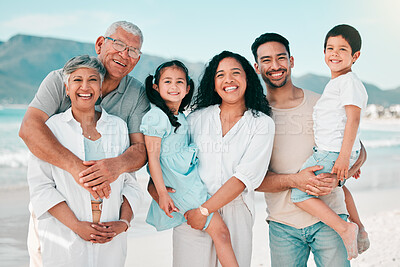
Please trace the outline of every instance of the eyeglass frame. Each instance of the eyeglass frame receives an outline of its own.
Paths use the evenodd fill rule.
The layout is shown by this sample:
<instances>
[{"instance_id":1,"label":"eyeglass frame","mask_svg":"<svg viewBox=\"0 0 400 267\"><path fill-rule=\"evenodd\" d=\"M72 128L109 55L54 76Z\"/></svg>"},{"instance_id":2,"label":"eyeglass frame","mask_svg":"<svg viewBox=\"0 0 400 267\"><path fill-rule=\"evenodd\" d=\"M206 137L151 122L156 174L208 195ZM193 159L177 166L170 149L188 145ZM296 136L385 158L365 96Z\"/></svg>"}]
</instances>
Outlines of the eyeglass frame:
<instances>
[{"instance_id":1,"label":"eyeglass frame","mask_svg":"<svg viewBox=\"0 0 400 267\"><path fill-rule=\"evenodd\" d=\"M113 43L113 47L116 51L121 52L126 51L124 50L128 49L128 54L131 58L135 59L139 58L142 53L138 48L127 46L123 41L116 39L110 38L112 37L103 36L104 38L112 41ZM122 43L120 44L124 46L124 49L120 50L116 49L115 46L115 42L117 42ZM130 54L131 50L134 54L135 53L136 56L134 57Z\"/></svg>"}]
</instances>

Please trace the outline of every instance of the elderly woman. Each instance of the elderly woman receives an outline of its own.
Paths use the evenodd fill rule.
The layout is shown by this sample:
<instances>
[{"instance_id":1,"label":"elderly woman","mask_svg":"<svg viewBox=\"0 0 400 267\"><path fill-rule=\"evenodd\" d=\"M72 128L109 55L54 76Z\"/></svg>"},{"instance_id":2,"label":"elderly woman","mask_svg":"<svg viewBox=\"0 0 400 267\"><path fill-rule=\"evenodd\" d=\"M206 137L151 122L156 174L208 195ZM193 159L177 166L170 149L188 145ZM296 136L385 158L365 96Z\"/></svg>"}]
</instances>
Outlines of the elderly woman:
<instances>
[{"instance_id":1,"label":"elderly woman","mask_svg":"<svg viewBox=\"0 0 400 267\"><path fill-rule=\"evenodd\" d=\"M71 174L31 155L28 164L28 180L33 211L37 218L37 225L41 248L43 266L123 266L126 258L127 239L125 231L129 228L132 217L132 210L129 203L137 203L143 195L133 175L125 172L117 180L111 184L111 193L108 199L94 199L88 191L77 184ZM46 123L60 143L83 160L95 160L117 156L123 153L129 146L129 138L126 124L122 119L108 114L100 107L95 109L95 103L101 95L101 86L105 73L105 69L101 62L96 58L88 56L79 56L73 58L66 63L63 69L64 80L67 94L71 100L71 107L63 113L52 116Z\"/></svg>"}]
</instances>

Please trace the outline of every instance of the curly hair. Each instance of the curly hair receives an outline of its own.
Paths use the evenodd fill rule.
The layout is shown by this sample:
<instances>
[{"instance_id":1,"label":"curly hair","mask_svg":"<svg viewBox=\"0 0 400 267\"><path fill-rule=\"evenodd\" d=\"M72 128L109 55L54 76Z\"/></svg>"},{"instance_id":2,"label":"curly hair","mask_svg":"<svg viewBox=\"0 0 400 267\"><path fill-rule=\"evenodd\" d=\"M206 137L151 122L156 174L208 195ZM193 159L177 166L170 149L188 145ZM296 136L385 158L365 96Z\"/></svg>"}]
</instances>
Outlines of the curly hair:
<instances>
[{"instance_id":1,"label":"curly hair","mask_svg":"<svg viewBox=\"0 0 400 267\"><path fill-rule=\"evenodd\" d=\"M163 63L156 69L154 76L150 75L146 78L145 83L146 93L149 101L158 107L167 115L170 122L175 128L175 133L181 124L178 121L177 117L171 111L166 104L164 99L163 99L158 91L153 88L153 81L158 87L159 83L160 77L164 69L168 67L175 67L181 69L185 73L187 84L190 88L189 91L184 98L183 98L178 110L180 112L184 111L190 104L193 94L194 88L194 84L193 80L189 77L188 70L185 65L181 62L177 60L174 60Z\"/></svg>"},{"instance_id":2,"label":"curly hair","mask_svg":"<svg viewBox=\"0 0 400 267\"><path fill-rule=\"evenodd\" d=\"M226 58L232 58L238 61L244 69L246 76L247 85L244 97L245 97L245 102L246 108L250 109L254 117L258 117L260 111L261 112L269 116L271 115L271 109L259 79L255 71L247 59L240 55L229 51L224 51L212 58L206 67L202 76L192 107L196 110L204 108L213 105L222 103L222 99L215 90L215 76L219 63Z\"/></svg>"}]
</instances>

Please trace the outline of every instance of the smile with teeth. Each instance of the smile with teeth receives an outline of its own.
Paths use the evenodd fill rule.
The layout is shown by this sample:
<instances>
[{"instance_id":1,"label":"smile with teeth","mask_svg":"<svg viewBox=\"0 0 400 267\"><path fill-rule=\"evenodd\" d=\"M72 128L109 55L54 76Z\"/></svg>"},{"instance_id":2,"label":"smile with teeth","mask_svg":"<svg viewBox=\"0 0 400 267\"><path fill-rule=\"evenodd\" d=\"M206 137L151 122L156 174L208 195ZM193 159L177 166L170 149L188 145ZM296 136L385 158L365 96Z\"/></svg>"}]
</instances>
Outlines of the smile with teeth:
<instances>
[{"instance_id":1,"label":"smile with teeth","mask_svg":"<svg viewBox=\"0 0 400 267\"><path fill-rule=\"evenodd\" d=\"M126 64L123 64L122 62L115 60L113 60L114 62L124 67L126 67Z\"/></svg>"},{"instance_id":2,"label":"smile with teeth","mask_svg":"<svg viewBox=\"0 0 400 267\"><path fill-rule=\"evenodd\" d=\"M274 78L278 78L278 79L282 77L284 73L285 72L279 72L277 73L269 73L270 76Z\"/></svg>"},{"instance_id":3,"label":"smile with teeth","mask_svg":"<svg viewBox=\"0 0 400 267\"><path fill-rule=\"evenodd\" d=\"M329 60L333 63L340 63L342 61L338 60Z\"/></svg>"},{"instance_id":4,"label":"smile with teeth","mask_svg":"<svg viewBox=\"0 0 400 267\"><path fill-rule=\"evenodd\" d=\"M239 87L235 86L232 86L224 88L225 93L226 92L229 92L237 89Z\"/></svg>"},{"instance_id":5,"label":"smile with teeth","mask_svg":"<svg viewBox=\"0 0 400 267\"><path fill-rule=\"evenodd\" d=\"M92 94L88 93L89 94L85 94L81 93L82 94L78 94L78 97L85 98L83 99L88 99L92 97Z\"/></svg>"}]
</instances>

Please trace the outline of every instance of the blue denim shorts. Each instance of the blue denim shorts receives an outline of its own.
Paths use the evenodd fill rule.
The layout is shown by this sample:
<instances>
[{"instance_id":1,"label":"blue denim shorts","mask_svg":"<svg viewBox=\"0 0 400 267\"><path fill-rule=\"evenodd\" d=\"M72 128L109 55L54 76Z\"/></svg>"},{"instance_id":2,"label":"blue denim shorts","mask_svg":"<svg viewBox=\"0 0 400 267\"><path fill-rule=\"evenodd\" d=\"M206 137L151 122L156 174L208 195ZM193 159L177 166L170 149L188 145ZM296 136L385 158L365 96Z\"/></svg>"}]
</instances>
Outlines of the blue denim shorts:
<instances>
[{"instance_id":1,"label":"blue denim shorts","mask_svg":"<svg viewBox=\"0 0 400 267\"><path fill-rule=\"evenodd\" d=\"M301 169L302 170L308 167L319 165L323 166L324 168L320 170L315 172L316 175L323 173L330 173L339 155L339 152L335 152L322 150L315 147L313 149L314 152L303 165ZM294 187L291 191L291 200L296 203L297 202L301 202L310 198L316 197L317 196L310 195ZM359 151L352 151L350 158L350 167L356 162L359 156Z\"/></svg>"}]
</instances>

